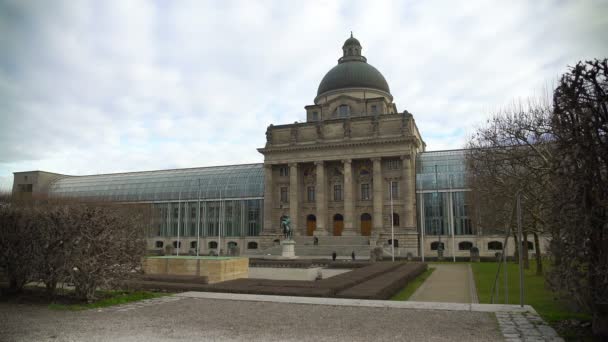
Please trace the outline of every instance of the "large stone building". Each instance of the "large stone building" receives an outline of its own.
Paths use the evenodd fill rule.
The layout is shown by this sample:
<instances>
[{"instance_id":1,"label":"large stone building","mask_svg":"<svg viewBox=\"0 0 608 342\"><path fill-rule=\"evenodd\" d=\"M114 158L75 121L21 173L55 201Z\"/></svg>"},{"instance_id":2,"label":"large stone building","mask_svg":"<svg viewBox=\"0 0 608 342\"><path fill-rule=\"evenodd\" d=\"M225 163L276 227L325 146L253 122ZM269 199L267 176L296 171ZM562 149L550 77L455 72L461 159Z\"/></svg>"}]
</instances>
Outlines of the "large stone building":
<instances>
[{"instance_id":1,"label":"large stone building","mask_svg":"<svg viewBox=\"0 0 608 342\"><path fill-rule=\"evenodd\" d=\"M280 238L280 219L283 214L290 216L299 244L295 252L327 255L329 250L344 246L343 250L369 251L370 246L387 246L394 244L398 255L436 255L438 247L443 246L446 256L468 256L471 246L477 246L482 255L492 255L502 247L504 237L482 232L471 215L471 195L466 183L465 150L427 152L413 116L406 111L398 112L385 77L362 56L362 45L352 35L345 42L337 65L323 77L313 104L306 107L306 122L283 125L270 125L266 132L266 145L258 150L264 157L264 163L226 166L82 176L69 176L39 171L15 172L13 192L20 196L38 195L124 202L150 203L156 213L150 223L148 249L162 249L170 245L185 253L197 251L204 254L236 248L245 254L272 254L278 251L274 246ZM313 236L318 237L327 250L308 245Z\"/></svg>"},{"instance_id":2,"label":"large stone building","mask_svg":"<svg viewBox=\"0 0 608 342\"><path fill-rule=\"evenodd\" d=\"M375 240L390 238L391 224L390 213L394 216L395 236L404 245L415 249L418 242L416 224L415 156L425 148L412 115L398 112L386 80L361 54L362 47L357 39L351 37L342 45L343 55L335 66L322 79L313 105L306 106L306 122L267 127L267 146L258 150L264 154L265 185L264 196L264 233L272 234L277 231L280 215L289 215L299 235L370 236Z\"/></svg>"}]
</instances>

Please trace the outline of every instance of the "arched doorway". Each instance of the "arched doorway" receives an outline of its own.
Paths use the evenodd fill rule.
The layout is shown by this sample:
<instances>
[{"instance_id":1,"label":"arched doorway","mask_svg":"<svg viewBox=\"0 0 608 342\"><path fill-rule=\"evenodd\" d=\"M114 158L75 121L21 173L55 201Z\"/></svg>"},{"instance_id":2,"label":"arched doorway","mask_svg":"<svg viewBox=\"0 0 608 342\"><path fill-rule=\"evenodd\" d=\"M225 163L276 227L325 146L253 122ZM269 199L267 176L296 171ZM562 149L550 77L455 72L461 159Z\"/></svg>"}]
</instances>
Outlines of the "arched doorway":
<instances>
[{"instance_id":1,"label":"arched doorway","mask_svg":"<svg viewBox=\"0 0 608 342\"><path fill-rule=\"evenodd\" d=\"M341 214L337 214L333 216L334 226L334 236L340 236L342 235L343 227L344 229L343 217Z\"/></svg>"},{"instance_id":2,"label":"arched doorway","mask_svg":"<svg viewBox=\"0 0 608 342\"><path fill-rule=\"evenodd\" d=\"M365 213L361 215L361 235L364 236L370 236L371 234L372 222L372 218L370 214L366 213Z\"/></svg>"},{"instance_id":3,"label":"arched doorway","mask_svg":"<svg viewBox=\"0 0 608 342\"><path fill-rule=\"evenodd\" d=\"M307 216L307 226L306 224L307 230L307 236L313 236L316 229L316 217L312 214Z\"/></svg>"}]
</instances>

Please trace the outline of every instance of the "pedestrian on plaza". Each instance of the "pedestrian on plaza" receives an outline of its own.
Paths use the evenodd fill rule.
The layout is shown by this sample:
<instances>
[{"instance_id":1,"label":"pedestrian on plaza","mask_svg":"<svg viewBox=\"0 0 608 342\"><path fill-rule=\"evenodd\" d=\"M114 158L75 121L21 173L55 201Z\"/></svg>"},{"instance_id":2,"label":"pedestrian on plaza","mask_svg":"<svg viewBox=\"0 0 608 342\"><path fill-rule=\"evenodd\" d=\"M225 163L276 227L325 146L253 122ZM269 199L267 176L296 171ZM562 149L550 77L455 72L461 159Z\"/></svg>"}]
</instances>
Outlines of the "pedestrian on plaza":
<instances>
[{"instance_id":1,"label":"pedestrian on plaza","mask_svg":"<svg viewBox=\"0 0 608 342\"><path fill-rule=\"evenodd\" d=\"M355 261L355 253L353 250L351 254L352 261Z\"/></svg>"},{"instance_id":2,"label":"pedestrian on plaza","mask_svg":"<svg viewBox=\"0 0 608 342\"><path fill-rule=\"evenodd\" d=\"M335 261L337 256L336 252L334 251L332 254L332 260Z\"/></svg>"}]
</instances>

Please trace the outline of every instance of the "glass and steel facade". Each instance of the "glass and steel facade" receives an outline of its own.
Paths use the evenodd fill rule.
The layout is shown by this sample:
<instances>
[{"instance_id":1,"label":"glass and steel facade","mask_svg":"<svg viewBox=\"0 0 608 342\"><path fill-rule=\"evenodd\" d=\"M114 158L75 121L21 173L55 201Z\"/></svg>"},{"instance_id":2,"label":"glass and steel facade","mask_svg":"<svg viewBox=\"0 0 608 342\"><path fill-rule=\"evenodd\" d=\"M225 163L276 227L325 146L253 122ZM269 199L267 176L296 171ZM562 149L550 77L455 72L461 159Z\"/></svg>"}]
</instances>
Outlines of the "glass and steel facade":
<instances>
[{"instance_id":1,"label":"glass and steel facade","mask_svg":"<svg viewBox=\"0 0 608 342\"><path fill-rule=\"evenodd\" d=\"M218 236L218 229L222 230L222 236L236 237L243 236L258 236L262 229L263 219L264 172L262 164L239 165L138 172L83 176L70 176L59 179L50 185L49 195L53 197L75 197L84 199L133 203L150 203L153 209L149 236L171 237L179 235L185 237L204 236Z\"/></svg>"},{"instance_id":2,"label":"glass and steel facade","mask_svg":"<svg viewBox=\"0 0 608 342\"><path fill-rule=\"evenodd\" d=\"M263 217L264 175L263 163L238 165L138 172L82 176L69 176L61 178L51 184L49 194L53 197L75 197L84 199L134 203L149 203L154 208L149 231L149 237L174 237L178 235L183 237L208 236L217 236L220 228L222 236L234 237L257 236L262 231ZM470 191L467 185L465 150L451 150L418 153L416 165L416 186L419 229L426 235L475 235L471 214ZM314 194L308 194L308 200L314 199Z\"/></svg>"},{"instance_id":3,"label":"glass and steel facade","mask_svg":"<svg viewBox=\"0 0 608 342\"><path fill-rule=\"evenodd\" d=\"M417 156L416 171L416 187L418 207L418 227L423 230L425 235L475 235L472 218L471 193L467 183L467 174L465 156L466 150L451 150L447 151L422 152Z\"/></svg>"}]
</instances>

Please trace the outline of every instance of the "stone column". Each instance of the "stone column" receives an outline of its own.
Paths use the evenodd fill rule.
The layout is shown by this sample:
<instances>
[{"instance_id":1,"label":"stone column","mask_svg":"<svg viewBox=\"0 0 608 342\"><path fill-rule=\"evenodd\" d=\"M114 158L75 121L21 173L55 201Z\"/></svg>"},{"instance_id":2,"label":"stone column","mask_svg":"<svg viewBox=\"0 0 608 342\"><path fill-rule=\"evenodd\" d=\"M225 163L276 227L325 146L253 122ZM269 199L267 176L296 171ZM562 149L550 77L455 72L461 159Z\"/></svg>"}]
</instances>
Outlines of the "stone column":
<instances>
[{"instance_id":1,"label":"stone column","mask_svg":"<svg viewBox=\"0 0 608 342\"><path fill-rule=\"evenodd\" d=\"M298 163L290 163L289 166L290 183L289 192L289 214L291 222L291 226L293 233L294 237L296 232L300 233L300 228L298 224L299 212L299 202Z\"/></svg>"},{"instance_id":2,"label":"stone column","mask_svg":"<svg viewBox=\"0 0 608 342\"><path fill-rule=\"evenodd\" d=\"M383 184L383 180L381 166L381 158L372 158L373 166L373 215L372 219L373 227L372 225L373 232L381 233L383 226Z\"/></svg>"},{"instance_id":3,"label":"stone column","mask_svg":"<svg viewBox=\"0 0 608 342\"><path fill-rule=\"evenodd\" d=\"M272 164L264 164L264 169L265 173L264 180L264 224L263 228L262 233L276 233L275 227L273 227L273 219L272 215L273 211L273 206L274 190L272 172Z\"/></svg>"},{"instance_id":4,"label":"stone column","mask_svg":"<svg viewBox=\"0 0 608 342\"><path fill-rule=\"evenodd\" d=\"M326 217L327 213L326 186L324 162L322 161L315 162L316 168L316 188L315 192L316 206L316 226L315 235L328 235L327 226L326 227L327 219Z\"/></svg>"},{"instance_id":5,"label":"stone column","mask_svg":"<svg viewBox=\"0 0 608 342\"><path fill-rule=\"evenodd\" d=\"M343 160L344 172L344 228L343 235L348 236L357 235L354 229L354 224L355 220L354 215L354 203L353 188L352 165L352 159Z\"/></svg>"},{"instance_id":6,"label":"stone column","mask_svg":"<svg viewBox=\"0 0 608 342\"><path fill-rule=\"evenodd\" d=\"M415 195L416 197L415 184L415 179L413 163L411 155L406 156L402 156L403 182L403 187L402 192L404 208L404 216L402 219L403 227L408 228L414 228L416 224Z\"/></svg>"}]
</instances>

